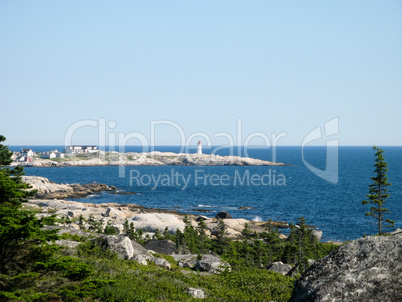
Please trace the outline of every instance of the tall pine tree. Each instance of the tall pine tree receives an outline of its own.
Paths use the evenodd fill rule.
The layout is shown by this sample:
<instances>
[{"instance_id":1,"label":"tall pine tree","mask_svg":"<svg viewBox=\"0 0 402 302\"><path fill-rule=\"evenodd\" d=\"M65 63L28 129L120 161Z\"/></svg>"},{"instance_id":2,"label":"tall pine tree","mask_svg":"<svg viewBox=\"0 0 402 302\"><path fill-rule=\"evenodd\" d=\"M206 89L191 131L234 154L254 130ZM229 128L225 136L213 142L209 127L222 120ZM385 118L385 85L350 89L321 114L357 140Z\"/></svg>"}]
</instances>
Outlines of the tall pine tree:
<instances>
[{"instance_id":1,"label":"tall pine tree","mask_svg":"<svg viewBox=\"0 0 402 302\"><path fill-rule=\"evenodd\" d=\"M383 235L383 222L387 223L386 227L393 227L395 222L389 219L385 219L384 215L391 212L387 208L383 208L389 195L387 187L392 185L388 181L387 173L388 169L387 167L388 165L384 158L384 151L374 145L373 149L375 150L375 165L374 163L375 171L374 169L375 176L372 177L373 183L369 187L369 194L367 194L368 200L363 200L362 203L364 205L369 203L372 204L369 211L365 215L374 217L378 226L378 231L379 235Z\"/></svg>"}]
</instances>

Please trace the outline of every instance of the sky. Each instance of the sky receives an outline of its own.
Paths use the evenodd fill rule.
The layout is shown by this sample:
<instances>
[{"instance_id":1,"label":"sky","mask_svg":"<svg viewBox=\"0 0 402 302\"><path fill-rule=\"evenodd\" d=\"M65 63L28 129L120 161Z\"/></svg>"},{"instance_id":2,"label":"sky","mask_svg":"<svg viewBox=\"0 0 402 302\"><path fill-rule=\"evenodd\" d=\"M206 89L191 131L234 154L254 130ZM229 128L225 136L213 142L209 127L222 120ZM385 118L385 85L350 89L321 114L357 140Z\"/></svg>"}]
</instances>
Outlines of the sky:
<instances>
[{"instance_id":1,"label":"sky","mask_svg":"<svg viewBox=\"0 0 402 302\"><path fill-rule=\"evenodd\" d=\"M193 145L199 140L216 145L270 144L299 146L305 143L323 145L334 139L341 145L402 145L402 1L225 1L100 1L20 1L2 0L0 4L0 134L6 136L8 145L112 144L123 145Z\"/></svg>"}]
</instances>

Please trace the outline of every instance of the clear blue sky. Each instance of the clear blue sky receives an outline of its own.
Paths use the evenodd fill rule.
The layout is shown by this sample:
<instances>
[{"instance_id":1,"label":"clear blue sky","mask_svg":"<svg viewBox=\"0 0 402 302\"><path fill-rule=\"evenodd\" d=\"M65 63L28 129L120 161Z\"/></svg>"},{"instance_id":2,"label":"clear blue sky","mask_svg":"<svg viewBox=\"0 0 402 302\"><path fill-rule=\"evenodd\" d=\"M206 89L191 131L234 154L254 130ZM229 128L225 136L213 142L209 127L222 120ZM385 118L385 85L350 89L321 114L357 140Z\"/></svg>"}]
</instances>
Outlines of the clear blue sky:
<instances>
[{"instance_id":1,"label":"clear blue sky","mask_svg":"<svg viewBox=\"0 0 402 302\"><path fill-rule=\"evenodd\" d=\"M0 134L6 135L8 145L32 145L63 144L66 130L78 120L115 120L116 128L106 130L112 133L137 131L149 138L152 120L169 120L180 125L187 137L196 132L204 132L210 136L221 131L236 135L237 118L241 118L243 139L255 131L267 134L285 132L287 136L280 140L279 145L299 145L310 131L334 118L339 117L339 144L344 145L402 145L402 1L126 1L5 1L0 1ZM156 145L179 145L178 132L170 126L157 126ZM73 144L97 143L97 129L85 126L74 133ZM227 141L216 139L212 143L219 144ZM138 144L133 138L128 144ZM257 144L262 142L257 138L253 142Z\"/></svg>"}]
</instances>

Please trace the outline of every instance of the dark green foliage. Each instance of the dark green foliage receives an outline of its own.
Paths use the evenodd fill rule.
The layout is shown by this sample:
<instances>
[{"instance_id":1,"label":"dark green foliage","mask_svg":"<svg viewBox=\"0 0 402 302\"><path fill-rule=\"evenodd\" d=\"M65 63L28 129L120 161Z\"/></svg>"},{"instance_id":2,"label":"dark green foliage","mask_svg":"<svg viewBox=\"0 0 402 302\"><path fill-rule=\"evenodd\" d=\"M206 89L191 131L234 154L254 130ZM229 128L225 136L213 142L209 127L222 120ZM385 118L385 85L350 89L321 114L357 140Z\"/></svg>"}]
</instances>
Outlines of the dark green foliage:
<instances>
[{"instance_id":1,"label":"dark green foliage","mask_svg":"<svg viewBox=\"0 0 402 302\"><path fill-rule=\"evenodd\" d=\"M282 259L284 262L293 264L300 263L299 271L302 272L308 267L308 259L316 259L320 258L320 254L321 246L316 238L312 233L312 229L306 227L305 221L304 217L300 217L297 225L291 224L291 231L284 248Z\"/></svg>"},{"instance_id":2,"label":"dark green foliage","mask_svg":"<svg viewBox=\"0 0 402 302\"><path fill-rule=\"evenodd\" d=\"M216 236L216 240L214 244L214 249L216 253L221 254L225 254L228 248L229 242L228 238L224 235L226 235L226 226L222 219L219 219L218 224L218 228L217 226L218 231Z\"/></svg>"},{"instance_id":3,"label":"dark green foliage","mask_svg":"<svg viewBox=\"0 0 402 302\"><path fill-rule=\"evenodd\" d=\"M12 163L12 159L11 158L12 154L8 147L1 144L1 142L3 142L7 139L2 135L0 135L0 166L7 166L11 164Z\"/></svg>"},{"instance_id":4,"label":"dark green foliage","mask_svg":"<svg viewBox=\"0 0 402 302\"><path fill-rule=\"evenodd\" d=\"M198 232L197 245L198 243L198 252L201 254L207 253L211 247L211 241L206 234L207 227L203 219L201 219L198 224L197 230Z\"/></svg>"},{"instance_id":5,"label":"dark green foliage","mask_svg":"<svg viewBox=\"0 0 402 302\"><path fill-rule=\"evenodd\" d=\"M33 196L34 192L26 190L30 188L28 184L23 183L21 177L24 173L22 167L11 168L5 167L10 163L11 153L6 146L0 145L0 273L2 281L0 283L0 290L2 293L7 292L12 295L19 288L23 288L32 284L38 276L34 268L36 262L49 260L58 249L55 245L48 244L49 241L53 241L59 237L56 234L58 230L41 230L44 225L53 223L55 217L49 217L40 219L36 218L34 213L22 209L22 204L26 198ZM4 137L0 135L0 141L5 141Z\"/></svg>"},{"instance_id":6,"label":"dark green foliage","mask_svg":"<svg viewBox=\"0 0 402 302\"><path fill-rule=\"evenodd\" d=\"M48 243L60 238L57 234L57 229L49 230L43 230L43 226L53 224L55 220L54 216L37 219L34 212L22 209L22 204L26 198L33 196L35 192L29 191L29 185L22 182L21 176L25 173L21 167L12 168L6 167L10 162L11 154L7 148L0 143L0 301L60 301L62 297L64 301L82 301L83 297L88 296L86 279L92 275L93 268L78 259L60 256L59 252L62 248L54 244ZM0 142L4 141L4 137L0 135Z\"/></svg>"},{"instance_id":7,"label":"dark green foliage","mask_svg":"<svg viewBox=\"0 0 402 302\"><path fill-rule=\"evenodd\" d=\"M104 234L109 235L117 235L119 234L119 230L115 227L113 226L111 221L110 220L104 230Z\"/></svg>"},{"instance_id":8,"label":"dark green foliage","mask_svg":"<svg viewBox=\"0 0 402 302\"><path fill-rule=\"evenodd\" d=\"M88 226L87 231L93 232L96 233L102 233L102 222L94 217L93 215L90 215L88 221L87 220Z\"/></svg>"},{"instance_id":9,"label":"dark green foliage","mask_svg":"<svg viewBox=\"0 0 402 302\"><path fill-rule=\"evenodd\" d=\"M384 151L374 145L373 149L375 150L375 165L374 163L375 171L374 169L375 176L372 177L373 183L369 187L369 194L367 194L368 200L363 200L362 203L364 205L369 203L372 204L369 211L365 215L369 216L373 216L377 222L378 228L378 234L381 235L383 234L383 227L394 227L395 222L389 219L385 219L384 215L391 212L388 209L383 207L386 202L386 200L389 196L388 189L387 187L392 185L388 181L387 173L388 169L387 167L388 165L384 158ZM383 226L384 223L387 223L388 225Z\"/></svg>"}]
</instances>

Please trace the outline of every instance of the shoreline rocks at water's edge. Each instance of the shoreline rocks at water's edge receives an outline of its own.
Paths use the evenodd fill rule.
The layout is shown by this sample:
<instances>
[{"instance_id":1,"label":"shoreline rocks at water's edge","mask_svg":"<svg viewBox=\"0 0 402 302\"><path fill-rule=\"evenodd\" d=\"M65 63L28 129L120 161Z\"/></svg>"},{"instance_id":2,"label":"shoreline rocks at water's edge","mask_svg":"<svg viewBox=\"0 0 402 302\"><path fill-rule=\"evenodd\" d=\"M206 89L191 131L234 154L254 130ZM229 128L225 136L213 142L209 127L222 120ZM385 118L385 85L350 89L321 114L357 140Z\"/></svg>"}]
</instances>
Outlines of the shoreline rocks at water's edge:
<instances>
[{"instance_id":1,"label":"shoreline rocks at water's edge","mask_svg":"<svg viewBox=\"0 0 402 302\"><path fill-rule=\"evenodd\" d=\"M116 187L98 183L80 184L59 184L55 183L44 177L34 176L22 176L22 180L30 184L33 190L36 190L35 198L44 199L56 199L77 198L81 198L89 195L93 193L104 191L115 191L118 189Z\"/></svg>"},{"instance_id":2,"label":"shoreline rocks at water's edge","mask_svg":"<svg viewBox=\"0 0 402 302\"><path fill-rule=\"evenodd\" d=\"M132 220L136 226L150 232L160 231L164 230L166 226L169 227L170 232L174 233L178 228L182 231L184 228L183 216L188 215L192 221L193 225L196 226L198 221L201 217L205 220L212 234L216 231L218 219L223 219L227 228L227 232L228 236L233 238L240 237L245 226L247 223L252 231L260 232L264 232L267 226L281 228L289 228L288 222L274 221L267 222L259 221L253 221L240 218L235 219L231 217L230 213L223 211L218 213L215 218L203 216L181 213L175 210L169 210L153 208L148 208L143 206L132 204L103 203L99 204L89 203L83 203L76 201L68 201L63 199L81 198L96 192L105 191L109 191L113 194L120 194L116 187L103 184L93 183L81 185L79 184L58 184L51 181L44 177L34 176L23 176L23 181L29 183L36 192L35 199L29 200L28 205L35 207L41 207L44 215L49 212L55 212L64 218L75 219L81 216L85 219L92 217L103 222L104 226L111 223L122 232L125 219ZM316 236L320 241L322 232L318 231ZM136 194L133 192L123 192L123 194ZM287 237L281 234L282 239Z\"/></svg>"}]
</instances>

